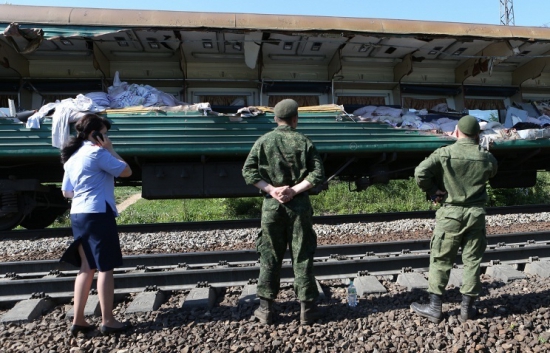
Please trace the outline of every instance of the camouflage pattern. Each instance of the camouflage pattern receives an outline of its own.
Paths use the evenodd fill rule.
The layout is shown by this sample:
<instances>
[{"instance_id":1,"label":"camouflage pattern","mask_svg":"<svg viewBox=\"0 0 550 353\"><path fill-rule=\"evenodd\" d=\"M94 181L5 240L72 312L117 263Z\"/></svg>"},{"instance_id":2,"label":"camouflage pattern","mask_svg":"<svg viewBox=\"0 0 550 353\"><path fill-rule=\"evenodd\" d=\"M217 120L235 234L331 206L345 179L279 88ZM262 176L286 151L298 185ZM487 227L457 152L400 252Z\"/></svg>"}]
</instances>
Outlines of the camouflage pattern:
<instances>
[{"instance_id":1,"label":"camouflage pattern","mask_svg":"<svg viewBox=\"0 0 550 353\"><path fill-rule=\"evenodd\" d=\"M275 199L267 197L263 200L261 230L256 241L257 250L260 255L260 272L257 290L258 297L275 300L280 287L280 271L285 251L289 246L291 254L295 279L294 288L299 300L308 301L315 299L319 295L313 272L313 259L317 244L317 240L312 224L313 211L307 193L297 194L290 202L282 204ZM247 184L255 184L263 180L274 186L294 186L305 179L315 186L324 181L324 171L322 161L313 143L306 137L289 126L282 125L258 139L251 150L243 167L243 176Z\"/></svg>"},{"instance_id":2,"label":"camouflage pattern","mask_svg":"<svg viewBox=\"0 0 550 353\"><path fill-rule=\"evenodd\" d=\"M304 180L308 181L314 186L320 184L324 178L324 171L322 161L313 143L305 136L289 126L283 125L277 127L275 130L264 135L258 139L252 148L245 162L243 169L243 176L246 183L252 185L263 180L274 186L295 185Z\"/></svg>"},{"instance_id":3,"label":"camouflage pattern","mask_svg":"<svg viewBox=\"0 0 550 353\"><path fill-rule=\"evenodd\" d=\"M482 149L474 139L463 138L458 140L455 144L441 148L435 151L415 169L415 179L419 187L430 195L434 195L437 190L447 191L442 200L443 204L436 214L436 226L431 241L430 249L429 292L435 294L442 295L448 282L450 272L460 246L462 248L462 259L464 266L463 283L461 287L461 293L470 296L478 296L481 287L480 278L480 263L487 244L485 225L485 213L484 206L487 200L486 182L497 173L497 161L490 153Z\"/></svg>"},{"instance_id":4,"label":"camouflage pattern","mask_svg":"<svg viewBox=\"0 0 550 353\"><path fill-rule=\"evenodd\" d=\"M312 226L312 210L310 201L307 195L302 196L298 195L290 202L283 204L272 198L265 199L262 208L261 230L256 241L256 247L260 257L260 272L257 289L257 296L268 299L276 299L280 286L280 271L285 251L289 246L293 265L294 275L294 290L299 300L304 301L314 300L319 294L313 273L313 259L317 244L317 238Z\"/></svg>"}]
</instances>

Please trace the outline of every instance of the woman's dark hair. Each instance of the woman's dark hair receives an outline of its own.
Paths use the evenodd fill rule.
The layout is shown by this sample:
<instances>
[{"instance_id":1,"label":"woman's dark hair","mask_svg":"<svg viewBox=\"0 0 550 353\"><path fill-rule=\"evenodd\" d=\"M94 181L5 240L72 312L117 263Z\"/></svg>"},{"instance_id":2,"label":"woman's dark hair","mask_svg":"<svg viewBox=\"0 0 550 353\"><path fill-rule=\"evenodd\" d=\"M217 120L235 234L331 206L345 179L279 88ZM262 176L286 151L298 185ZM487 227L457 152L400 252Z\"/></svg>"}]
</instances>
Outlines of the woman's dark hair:
<instances>
[{"instance_id":1,"label":"woman's dark hair","mask_svg":"<svg viewBox=\"0 0 550 353\"><path fill-rule=\"evenodd\" d=\"M61 161L63 164L67 162L70 157L81 147L83 143L93 131L100 131L105 127L109 130L111 127L111 123L106 119L95 114L86 114L76 122L75 127L76 132L76 136L71 137L69 141L65 144L61 150Z\"/></svg>"}]
</instances>

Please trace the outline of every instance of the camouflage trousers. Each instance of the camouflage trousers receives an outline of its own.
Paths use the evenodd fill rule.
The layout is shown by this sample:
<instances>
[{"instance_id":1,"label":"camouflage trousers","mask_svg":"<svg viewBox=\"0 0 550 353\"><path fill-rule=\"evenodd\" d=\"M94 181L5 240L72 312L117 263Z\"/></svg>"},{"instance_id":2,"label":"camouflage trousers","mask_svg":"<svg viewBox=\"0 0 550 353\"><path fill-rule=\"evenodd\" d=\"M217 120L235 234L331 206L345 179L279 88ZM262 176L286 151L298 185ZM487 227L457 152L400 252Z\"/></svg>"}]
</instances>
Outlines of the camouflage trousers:
<instances>
[{"instance_id":1,"label":"camouflage trousers","mask_svg":"<svg viewBox=\"0 0 550 353\"><path fill-rule=\"evenodd\" d=\"M294 290L299 300L308 301L316 299L319 294L313 272L313 259L317 244L317 239L312 224L312 208L308 195L298 196L291 201L283 205L273 198L266 198L263 203L262 209L261 230L256 241L256 247L260 257L260 271L257 289L257 296L268 299L275 299L280 289L281 268L285 251L289 246L294 276Z\"/></svg>"},{"instance_id":2,"label":"camouflage trousers","mask_svg":"<svg viewBox=\"0 0 550 353\"><path fill-rule=\"evenodd\" d=\"M462 285L460 289L461 294L475 297L479 295L481 289L480 272L480 264L487 245L485 222L485 211L483 207L466 207L445 205L436 212L436 226L431 240L430 249L429 285L428 292L440 295L444 293L445 288L448 283L451 269L454 263L458 250L462 247L462 261L464 265Z\"/></svg>"}]
</instances>

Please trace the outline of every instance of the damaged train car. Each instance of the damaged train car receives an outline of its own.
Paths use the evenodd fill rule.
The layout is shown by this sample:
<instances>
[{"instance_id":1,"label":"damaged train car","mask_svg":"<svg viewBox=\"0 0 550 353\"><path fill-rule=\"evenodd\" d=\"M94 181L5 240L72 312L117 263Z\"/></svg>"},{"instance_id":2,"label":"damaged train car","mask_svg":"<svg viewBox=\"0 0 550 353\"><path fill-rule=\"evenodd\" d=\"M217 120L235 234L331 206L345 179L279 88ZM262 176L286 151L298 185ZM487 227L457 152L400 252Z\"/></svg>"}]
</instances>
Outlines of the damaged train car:
<instances>
[{"instance_id":1,"label":"damaged train car","mask_svg":"<svg viewBox=\"0 0 550 353\"><path fill-rule=\"evenodd\" d=\"M458 119L467 113L477 116L484 129L480 143L499 160L499 172L491 182L494 187L527 187L535 184L537 172L549 170L550 152L550 28L352 18L224 13L203 13L0 5L0 231L20 226L37 229L48 226L69 207L58 189L63 172L58 149L69 138L73 124L86 111L102 114L113 123L109 134L120 155L130 162L134 172L131 178L117 183L142 186L143 197L149 199L259 196L256 188L245 185L241 175L242 164L256 138L275 127L271 108L281 99L292 97L301 104L299 129L314 141L324 160L328 180L350 181L353 190L362 191L370 185L411 177L415 166L435 149L454 142L453 132Z\"/></svg>"}]
</instances>

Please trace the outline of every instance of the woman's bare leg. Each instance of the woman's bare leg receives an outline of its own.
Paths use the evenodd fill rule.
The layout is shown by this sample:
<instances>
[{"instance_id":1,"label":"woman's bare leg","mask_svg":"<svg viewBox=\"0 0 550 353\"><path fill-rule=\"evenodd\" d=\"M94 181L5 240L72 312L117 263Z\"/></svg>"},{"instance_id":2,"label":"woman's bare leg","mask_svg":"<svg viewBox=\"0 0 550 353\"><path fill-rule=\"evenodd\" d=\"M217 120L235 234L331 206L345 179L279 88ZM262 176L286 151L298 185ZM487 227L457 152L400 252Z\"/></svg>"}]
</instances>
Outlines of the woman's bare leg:
<instances>
[{"instance_id":1,"label":"woman's bare leg","mask_svg":"<svg viewBox=\"0 0 550 353\"><path fill-rule=\"evenodd\" d=\"M97 286L100 303L102 314L102 325L107 326L113 328L118 328L123 326L123 324L115 319L112 312L114 304L114 283L113 270L101 272L99 272L97 282Z\"/></svg>"},{"instance_id":2,"label":"woman's bare leg","mask_svg":"<svg viewBox=\"0 0 550 353\"><path fill-rule=\"evenodd\" d=\"M78 250L81 260L81 265L80 270L75 279L74 294L74 312L73 325L86 326L90 325L86 321L84 315L84 311L93 280L94 279L95 269L91 269L86 258L82 245L79 245Z\"/></svg>"}]
</instances>

